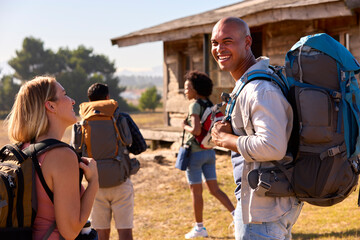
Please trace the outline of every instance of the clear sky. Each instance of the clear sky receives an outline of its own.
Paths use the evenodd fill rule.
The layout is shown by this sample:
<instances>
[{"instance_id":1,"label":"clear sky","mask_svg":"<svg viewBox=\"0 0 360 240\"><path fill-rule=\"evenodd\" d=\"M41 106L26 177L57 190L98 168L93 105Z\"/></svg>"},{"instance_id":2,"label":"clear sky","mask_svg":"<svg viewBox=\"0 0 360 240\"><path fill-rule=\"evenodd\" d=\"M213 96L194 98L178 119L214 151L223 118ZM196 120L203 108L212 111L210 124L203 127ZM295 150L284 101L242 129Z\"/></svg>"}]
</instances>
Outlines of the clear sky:
<instances>
[{"instance_id":1,"label":"clear sky","mask_svg":"<svg viewBox=\"0 0 360 240\"><path fill-rule=\"evenodd\" d=\"M93 49L95 54L104 54L114 61L119 72L126 70L133 72L144 73L156 70L160 74L163 57L162 42L147 43L126 47L112 46L110 39L179 18L203 12L235 3L241 0L111 0L0 0L0 69L7 70L4 66L7 61L16 56L16 51L22 48L23 38L31 36L44 41L44 49L52 49L55 53L60 47L67 47L72 50L81 45Z\"/></svg>"}]
</instances>

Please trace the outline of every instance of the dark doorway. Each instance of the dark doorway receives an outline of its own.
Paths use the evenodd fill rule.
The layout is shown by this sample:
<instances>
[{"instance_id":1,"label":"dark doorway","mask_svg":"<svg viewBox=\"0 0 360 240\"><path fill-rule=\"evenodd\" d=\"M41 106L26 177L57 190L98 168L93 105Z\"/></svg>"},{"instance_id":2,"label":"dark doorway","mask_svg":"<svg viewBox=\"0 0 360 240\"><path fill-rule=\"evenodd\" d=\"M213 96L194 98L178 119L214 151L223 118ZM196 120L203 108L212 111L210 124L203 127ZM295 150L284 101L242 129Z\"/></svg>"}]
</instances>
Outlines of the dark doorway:
<instances>
[{"instance_id":1,"label":"dark doorway","mask_svg":"<svg viewBox=\"0 0 360 240\"><path fill-rule=\"evenodd\" d=\"M256 59L257 58L261 56L262 56L262 32L252 32L251 35L253 41L252 42L252 46L251 48L253 53Z\"/></svg>"}]
</instances>

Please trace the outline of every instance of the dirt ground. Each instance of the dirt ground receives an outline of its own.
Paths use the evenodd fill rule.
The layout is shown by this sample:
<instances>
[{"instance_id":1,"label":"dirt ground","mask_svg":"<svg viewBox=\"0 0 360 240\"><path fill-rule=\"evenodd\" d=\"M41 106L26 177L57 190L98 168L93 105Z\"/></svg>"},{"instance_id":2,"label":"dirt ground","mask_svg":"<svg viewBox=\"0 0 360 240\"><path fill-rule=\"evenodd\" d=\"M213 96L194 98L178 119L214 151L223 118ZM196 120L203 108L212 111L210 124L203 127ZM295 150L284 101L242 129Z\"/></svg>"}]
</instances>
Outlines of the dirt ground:
<instances>
[{"instance_id":1,"label":"dirt ground","mask_svg":"<svg viewBox=\"0 0 360 240\"><path fill-rule=\"evenodd\" d=\"M183 180L185 184L185 177L184 179L182 172L175 168L176 157L179 147L179 143L175 143L168 147L163 146L155 150L148 149L144 152L136 156L135 157L139 160L141 164L141 168L139 172L131 177L132 182L134 183L134 187L135 191L141 191L142 188L148 185L151 180L151 186L155 186L158 188L166 188L164 183ZM230 159L229 155L224 152L219 151L216 157L218 163L226 162ZM179 173L181 173L182 178L179 180ZM162 176L160 178L155 176Z\"/></svg>"},{"instance_id":2,"label":"dirt ground","mask_svg":"<svg viewBox=\"0 0 360 240\"><path fill-rule=\"evenodd\" d=\"M140 162L141 168L137 174L131 177L134 187L135 192L140 191L148 186L151 180L151 186L158 188L167 187L160 183L170 182L177 178L176 174L170 174L174 171L174 173L180 171L174 167L176 159L176 152L170 149L160 148L162 149L152 150L148 149L147 151L136 156L136 157ZM155 176L161 176L163 177L161 179ZM163 174L165 172L168 174Z\"/></svg>"}]
</instances>

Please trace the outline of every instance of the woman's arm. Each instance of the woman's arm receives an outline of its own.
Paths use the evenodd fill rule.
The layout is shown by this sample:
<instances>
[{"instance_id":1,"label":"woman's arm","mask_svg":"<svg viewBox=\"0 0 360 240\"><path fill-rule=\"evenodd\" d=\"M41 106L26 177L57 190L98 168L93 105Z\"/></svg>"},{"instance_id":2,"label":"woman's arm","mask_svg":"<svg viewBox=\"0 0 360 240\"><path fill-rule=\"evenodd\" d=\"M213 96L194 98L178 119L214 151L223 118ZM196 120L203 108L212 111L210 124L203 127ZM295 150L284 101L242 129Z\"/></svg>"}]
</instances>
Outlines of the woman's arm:
<instances>
[{"instance_id":1,"label":"woman's arm","mask_svg":"<svg viewBox=\"0 0 360 240\"><path fill-rule=\"evenodd\" d=\"M48 152L45 158L46 158L42 167L45 179L49 185L54 194L55 217L57 226L61 235L66 239L73 239L77 236L89 217L94 199L98 188L98 182L96 164L93 160L89 162L87 167L84 163L80 163L80 167L84 168L84 175L89 182L84 194L80 198L79 179L79 164L76 156L73 151L67 148L57 148Z\"/></svg>"},{"instance_id":2,"label":"woman's arm","mask_svg":"<svg viewBox=\"0 0 360 240\"><path fill-rule=\"evenodd\" d=\"M82 170L83 170L86 181L87 180L88 184L86 189L84 193L81 197L81 216L80 218L85 220L85 224L91 212L92 207L94 202L95 196L99 188L98 172L96 162L93 158L91 158L81 157L82 161L79 165Z\"/></svg>"},{"instance_id":3,"label":"woman's arm","mask_svg":"<svg viewBox=\"0 0 360 240\"><path fill-rule=\"evenodd\" d=\"M188 125L185 119L184 121L183 128L188 132L195 136L197 136L201 134L201 127L200 118L198 114L192 114L190 117L191 125Z\"/></svg>"}]
</instances>

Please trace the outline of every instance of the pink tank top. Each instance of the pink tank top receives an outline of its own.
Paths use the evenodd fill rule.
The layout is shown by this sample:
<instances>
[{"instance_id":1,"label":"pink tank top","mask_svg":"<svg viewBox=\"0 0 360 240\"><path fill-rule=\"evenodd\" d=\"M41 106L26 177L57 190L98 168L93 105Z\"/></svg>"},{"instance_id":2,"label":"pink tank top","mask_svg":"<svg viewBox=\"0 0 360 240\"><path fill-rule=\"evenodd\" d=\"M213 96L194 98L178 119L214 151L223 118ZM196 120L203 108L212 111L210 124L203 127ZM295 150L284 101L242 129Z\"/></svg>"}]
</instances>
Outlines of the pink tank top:
<instances>
[{"instance_id":1,"label":"pink tank top","mask_svg":"<svg viewBox=\"0 0 360 240\"><path fill-rule=\"evenodd\" d=\"M42 240L44 236L55 221L55 217L54 206L43 187L39 178L36 173L35 182L36 189L37 205L37 212L35 220L33 226L32 230L32 234L33 240ZM56 227L51 234L48 239L51 240L58 240L60 237L59 231ZM39 164L41 166L47 153L46 152L38 156ZM81 186L81 195L84 191L84 186ZM24 144L24 148L28 146L30 144Z\"/></svg>"}]
</instances>

